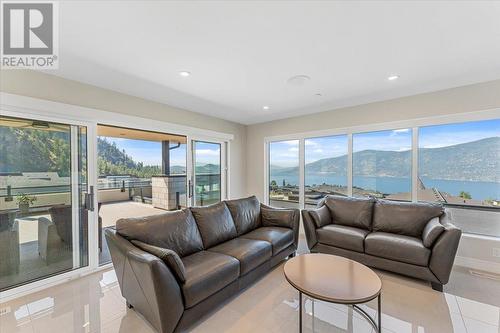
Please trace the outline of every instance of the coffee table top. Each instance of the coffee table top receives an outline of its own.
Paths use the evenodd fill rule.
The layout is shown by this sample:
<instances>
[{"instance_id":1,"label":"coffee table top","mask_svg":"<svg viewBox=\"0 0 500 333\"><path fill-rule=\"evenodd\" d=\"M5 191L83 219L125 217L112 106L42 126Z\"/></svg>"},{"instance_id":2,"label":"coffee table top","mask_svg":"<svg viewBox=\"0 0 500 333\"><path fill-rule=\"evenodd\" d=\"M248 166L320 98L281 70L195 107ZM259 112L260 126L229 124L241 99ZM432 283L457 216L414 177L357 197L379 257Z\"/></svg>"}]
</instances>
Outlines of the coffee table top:
<instances>
[{"instance_id":1,"label":"coffee table top","mask_svg":"<svg viewBox=\"0 0 500 333\"><path fill-rule=\"evenodd\" d=\"M303 254L288 260L284 267L284 273L287 280L294 288L307 295L316 299L335 303L350 304L363 303L371 300L378 296L381 292L382 284L380 279L375 272L366 266L355 261L342 257L326 254Z\"/></svg>"}]
</instances>

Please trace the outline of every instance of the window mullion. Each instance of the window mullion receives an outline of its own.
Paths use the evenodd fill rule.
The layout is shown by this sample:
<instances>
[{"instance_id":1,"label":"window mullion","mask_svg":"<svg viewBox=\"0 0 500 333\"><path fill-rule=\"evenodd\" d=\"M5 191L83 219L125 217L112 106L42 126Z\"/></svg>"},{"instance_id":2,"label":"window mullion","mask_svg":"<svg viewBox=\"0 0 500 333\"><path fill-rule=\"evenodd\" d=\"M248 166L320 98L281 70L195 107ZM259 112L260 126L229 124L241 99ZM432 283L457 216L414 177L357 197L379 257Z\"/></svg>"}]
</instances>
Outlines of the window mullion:
<instances>
[{"instance_id":1,"label":"window mullion","mask_svg":"<svg viewBox=\"0 0 500 333\"><path fill-rule=\"evenodd\" d=\"M304 210L305 204L305 141L302 137L299 142L299 207Z\"/></svg>"},{"instance_id":2,"label":"window mullion","mask_svg":"<svg viewBox=\"0 0 500 333\"><path fill-rule=\"evenodd\" d=\"M418 144L419 140L418 135L418 127L413 127L412 130L412 180L411 184L412 192L411 198L413 202L419 201L418 200L418 188L419 184L418 179Z\"/></svg>"},{"instance_id":3,"label":"window mullion","mask_svg":"<svg viewBox=\"0 0 500 333\"><path fill-rule=\"evenodd\" d=\"M346 136L348 136L348 146L347 167L347 178L348 196L352 196L353 194L353 138L352 133L350 133Z\"/></svg>"}]
</instances>

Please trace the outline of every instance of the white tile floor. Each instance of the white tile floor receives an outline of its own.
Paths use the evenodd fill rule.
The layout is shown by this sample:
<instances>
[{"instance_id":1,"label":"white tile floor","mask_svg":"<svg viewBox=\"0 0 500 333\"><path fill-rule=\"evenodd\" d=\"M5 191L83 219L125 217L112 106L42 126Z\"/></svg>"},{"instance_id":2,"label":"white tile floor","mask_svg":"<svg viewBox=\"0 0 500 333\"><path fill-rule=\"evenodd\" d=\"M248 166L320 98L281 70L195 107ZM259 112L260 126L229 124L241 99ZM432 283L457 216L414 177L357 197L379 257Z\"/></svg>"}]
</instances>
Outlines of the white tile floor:
<instances>
[{"instance_id":1,"label":"white tile floor","mask_svg":"<svg viewBox=\"0 0 500 333\"><path fill-rule=\"evenodd\" d=\"M62 332L114 332L127 333L154 332L153 328L132 310L127 309L113 270L98 273L0 305L0 333L33 332L57 333ZM383 280L382 314L382 325L385 333L437 333L456 332L479 333L499 333L500 309L498 304L446 293L435 292L426 283L392 274L377 272ZM221 306L194 328L193 332L298 332L298 293L285 281L281 264L255 284ZM314 301L314 322L311 315L313 305L310 299L306 299L304 320L305 332L339 332L373 332L371 327L360 315L345 306ZM475 296L483 294L485 299L500 291L500 282L491 280L486 283L477 276L467 284L475 283ZM363 307L372 315L376 315L376 304L374 300ZM455 281L455 289L461 284Z\"/></svg>"}]
</instances>

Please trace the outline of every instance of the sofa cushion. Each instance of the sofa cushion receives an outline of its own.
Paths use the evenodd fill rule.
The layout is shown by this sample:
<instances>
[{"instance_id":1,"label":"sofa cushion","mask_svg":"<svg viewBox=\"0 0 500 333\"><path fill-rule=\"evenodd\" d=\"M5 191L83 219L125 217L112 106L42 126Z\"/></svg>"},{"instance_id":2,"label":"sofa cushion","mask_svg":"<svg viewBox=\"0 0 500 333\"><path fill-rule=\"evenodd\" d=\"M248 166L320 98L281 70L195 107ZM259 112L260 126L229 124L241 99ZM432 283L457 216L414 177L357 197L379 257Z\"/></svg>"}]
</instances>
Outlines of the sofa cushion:
<instances>
[{"instance_id":1,"label":"sofa cushion","mask_svg":"<svg viewBox=\"0 0 500 333\"><path fill-rule=\"evenodd\" d=\"M441 204L431 203L424 203L400 202L385 200L377 200L374 207L373 226L373 231L378 231L404 235L421 238L423 230L428 222L433 218L441 216L445 210Z\"/></svg>"},{"instance_id":2,"label":"sofa cushion","mask_svg":"<svg viewBox=\"0 0 500 333\"><path fill-rule=\"evenodd\" d=\"M318 242L324 244L349 250L360 252L364 252L364 240L369 231L364 229L357 228L339 225L330 224L316 230Z\"/></svg>"},{"instance_id":3,"label":"sofa cushion","mask_svg":"<svg viewBox=\"0 0 500 333\"><path fill-rule=\"evenodd\" d=\"M267 227L284 227L292 229L294 226L294 222L296 218L301 218L297 216L300 215L300 210L296 209L279 208L275 208L264 205L261 205L261 210L262 226Z\"/></svg>"},{"instance_id":4,"label":"sofa cushion","mask_svg":"<svg viewBox=\"0 0 500 333\"><path fill-rule=\"evenodd\" d=\"M266 241L240 238L235 238L211 248L208 251L225 254L236 258L240 263L240 275L243 275L257 267L271 258L272 254L272 247L270 243Z\"/></svg>"},{"instance_id":5,"label":"sofa cushion","mask_svg":"<svg viewBox=\"0 0 500 333\"><path fill-rule=\"evenodd\" d=\"M255 229L260 226L261 222L260 213L260 201L254 196L250 196L252 197L246 198L233 200L229 200L225 201L226 204L232 216L235 225L237 230L238 235L242 235Z\"/></svg>"},{"instance_id":6,"label":"sofa cushion","mask_svg":"<svg viewBox=\"0 0 500 333\"><path fill-rule=\"evenodd\" d=\"M203 250L203 245L201 236L193 216L189 210L181 210L179 211L168 212L156 215L143 217L119 219L116 224L117 233L129 240L138 240L144 243L175 251L181 257L189 255L195 252Z\"/></svg>"},{"instance_id":7,"label":"sofa cushion","mask_svg":"<svg viewBox=\"0 0 500 333\"><path fill-rule=\"evenodd\" d=\"M425 247L419 238L382 232L375 232L368 235L365 239L365 253L384 258L421 266L427 266L431 251Z\"/></svg>"},{"instance_id":8,"label":"sofa cushion","mask_svg":"<svg viewBox=\"0 0 500 333\"><path fill-rule=\"evenodd\" d=\"M332 217L331 219L330 209L325 205L313 210L309 210L309 213L317 228L320 228L324 226L332 223Z\"/></svg>"},{"instance_id":9,"label":"sofa cushion","mask_svg":"<svg viewBox=\"0 0 500 333\"><path fill-rule=\"evenodd\" d=\"M339 196L327 196L325 199L324 204L329 208L333 223L336 224L371 230L373 206L375 201L371 198L358 198Z\"/></svg>"},{"instance_id":10,"label":"sofa cushion","mask_svg":"<svg viewBox=\"0 0 500 333\"><path fill-rule=\"evenodd\" d=\"M167 249L144 243L136 240L132 240L133 244L144 251L152 254L163 260L176 277L179 282L184 283L186 280L186 275L185 268L180 258L177 253L169 249Z\"/></svg>"},{"instance_id":11,"label":"sofa cushion","mask_svg":"<svg viewBox=\"0 0 500 333\"><path fill-rule=\"evenodd\" d=\"M438 238L444 231L445 230L444 226L440 223L439 217L435 217L428 222L424 228L422 235L422 238L424 246L428 248L431 248L434 243Z\"/></svg>"},{"instance_id":12,"label":"sofa cushion","mask_svg":"<svg viewBox=\"0 0 500 333\"><path fill-rule=\"evenodd\" d=\"M292 230L287 228L279 227L261 227L239 237L241 238L260 240L266 241L272 244L272 254L273 256L285 249L289 246L293 244L294 239L294 235Z\"/></svg>"},{"instance_id":13,"label":"sofa cushion","mask_svg":"<svg viewBox=\"0 0 500 333\"><path fill-rule=\"evenodd\" d=\"M182 286L185 308L189 308L195 305L224 288L239 277L239 262L236 258L222 254L208 251L200 251L189 256L182 258L183 263L186 271L186 281Z\"/></svg>"},{"instance_id":14,"label":"sofa cushion","mask_svg":"<svg viewBox=\"0 0 500 333\"><path fill-rule=\"evenodd\" d=\"M209 248L224 242L237 236L236 228L229 210L224 202L220 202L206 207L192 207L191 210L198 226L203 242L204 248Z\"/></svg>"}]
</instances>

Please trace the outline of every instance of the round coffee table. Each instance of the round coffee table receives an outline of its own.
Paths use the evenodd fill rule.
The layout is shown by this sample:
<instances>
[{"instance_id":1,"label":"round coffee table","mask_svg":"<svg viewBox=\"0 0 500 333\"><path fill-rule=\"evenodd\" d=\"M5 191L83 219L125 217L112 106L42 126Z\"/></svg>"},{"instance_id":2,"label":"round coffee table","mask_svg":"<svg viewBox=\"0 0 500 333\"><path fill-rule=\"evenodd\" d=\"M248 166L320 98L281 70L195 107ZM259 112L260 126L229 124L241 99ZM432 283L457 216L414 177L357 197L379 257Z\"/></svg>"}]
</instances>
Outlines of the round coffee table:
<instances>
[{"instance_id":1,"label":"round coffee table","mask_svg":"<svg viewBox=\"0 0 500 333\"><path fill-rule=\"evenodd\" d=\"M304 254L291 259L287 261L284 267L284 274L287 280L299 293L299 332L302 332L302 293L312 298L327 302L341 304L352 305L353 309L367 319L377 332L381 332L381 292L382 284L380 278L368 267L355 261L345 258L337 256L325 254ZM377 298L378 302L378 312L377 321L378 322L356 304L365 303Z\"/></svg>"}]
</instances>

